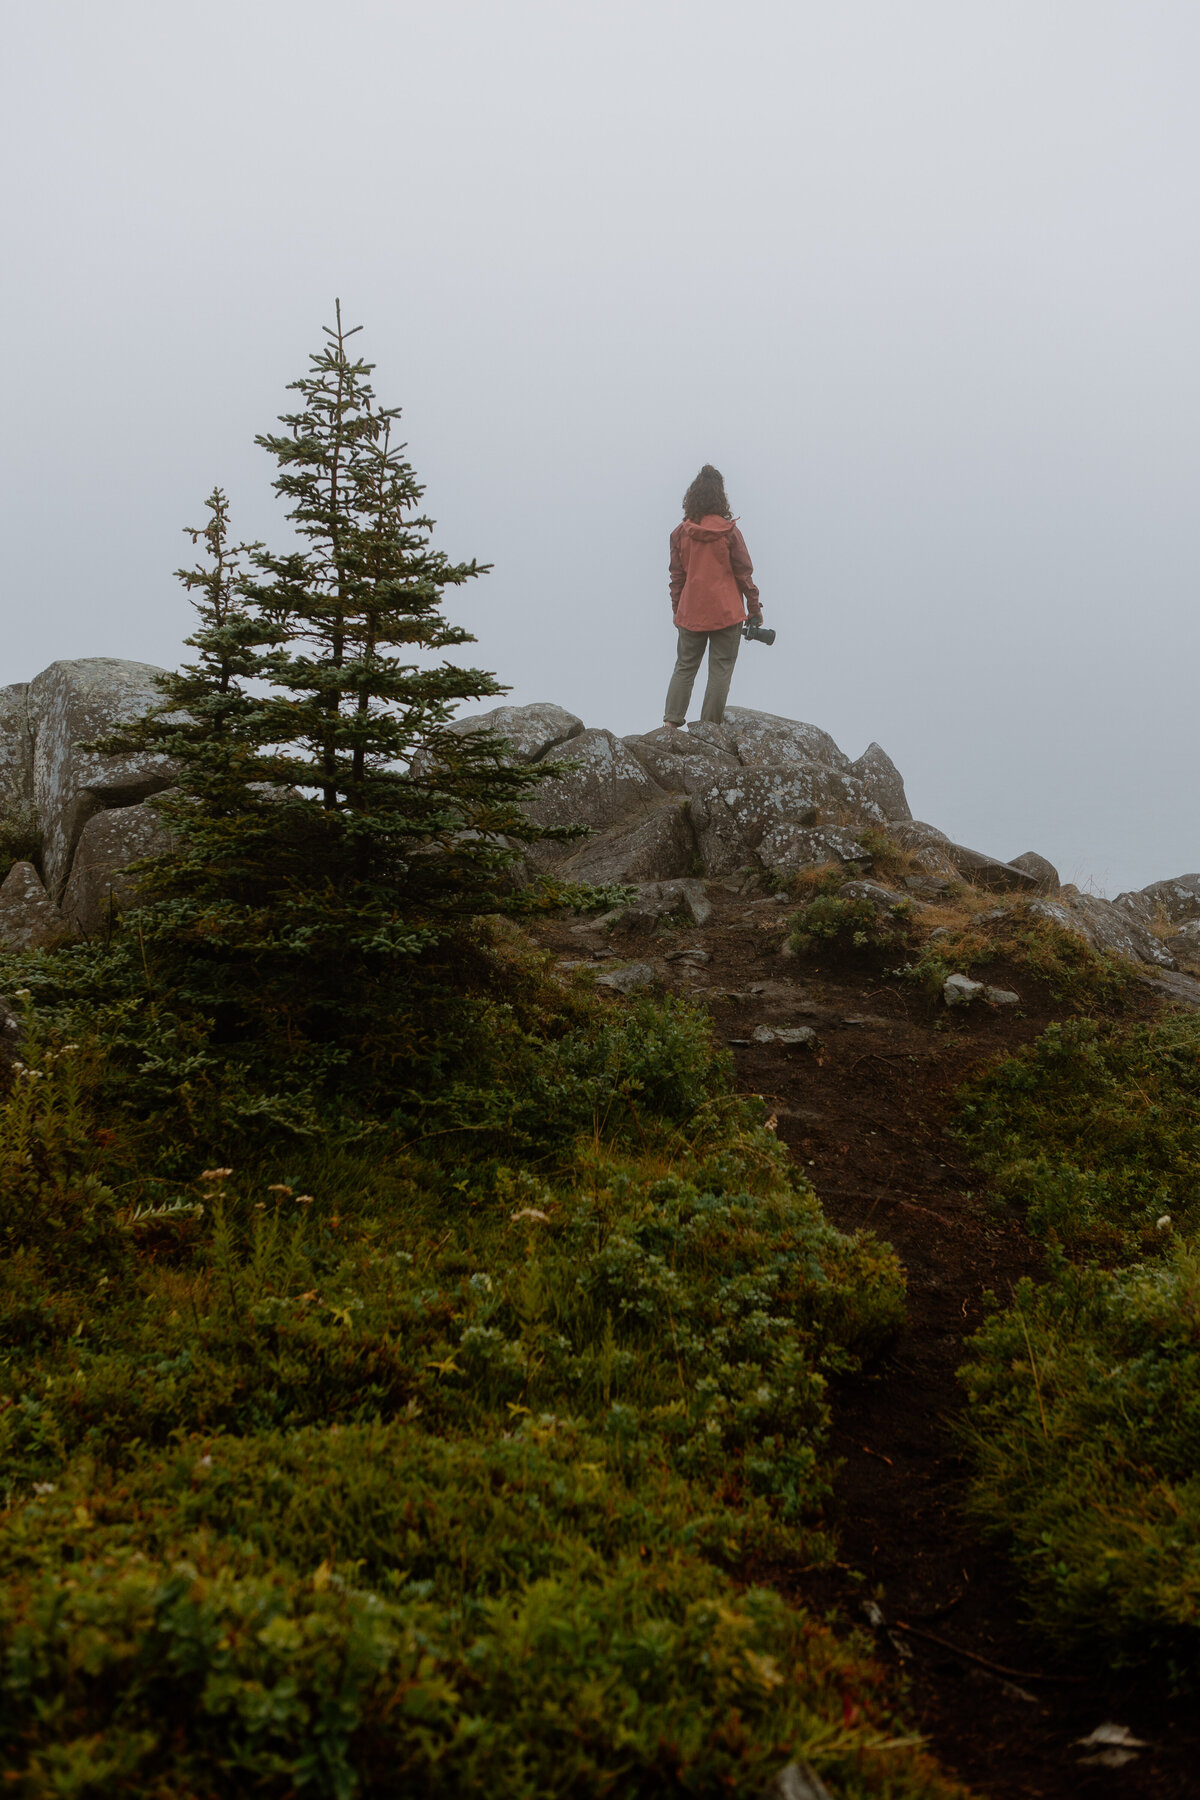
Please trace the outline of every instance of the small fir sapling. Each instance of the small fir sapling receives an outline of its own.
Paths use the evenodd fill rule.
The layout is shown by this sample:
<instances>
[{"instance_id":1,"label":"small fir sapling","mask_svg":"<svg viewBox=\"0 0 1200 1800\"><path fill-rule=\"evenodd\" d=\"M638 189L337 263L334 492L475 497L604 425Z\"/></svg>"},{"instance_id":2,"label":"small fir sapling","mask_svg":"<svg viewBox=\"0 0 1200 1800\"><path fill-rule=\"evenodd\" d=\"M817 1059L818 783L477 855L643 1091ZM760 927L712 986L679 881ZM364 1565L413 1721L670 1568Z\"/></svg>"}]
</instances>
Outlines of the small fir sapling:
<instances>
[{"instance_id":1,"label":"small fir sapling","mask_svg":"<svg viewBox=\"0 0 1200 1800\"><path fill-rule=\"evenodd\" d=\"M299 409L280 418L285 431L257 438L279 465L273 487L286 502L299 547L275 553L258 544L230 544L227 500L219 488L208 497L209 523L190 535L207 546L208 562L180 574L197 604L196 661L163 678L164 706L105 741L105 749L144 749L174 758L180 769L174 790L158 802L176 841L173 853L145 868L141 929L148 944L200 959L209 969L204 1002L273 1011L329 1035L318 1015L376 1006L370 995L471 915L537 906L537 896L516 897L506 876L525 844L580 835L579 828L540 828L528 819L520 803L552 769L512 765L496 735L451 730L456 705L505 691L490 673L428 658L474 640L442 614L445 593L486 571L478 562L454 563L429 543L433 521L416 511L424 491L394 434L399 408L378 406L369 378L373 365L352 357L339 303L336 323L295 389Z\"/></svg>"}]
</instances>

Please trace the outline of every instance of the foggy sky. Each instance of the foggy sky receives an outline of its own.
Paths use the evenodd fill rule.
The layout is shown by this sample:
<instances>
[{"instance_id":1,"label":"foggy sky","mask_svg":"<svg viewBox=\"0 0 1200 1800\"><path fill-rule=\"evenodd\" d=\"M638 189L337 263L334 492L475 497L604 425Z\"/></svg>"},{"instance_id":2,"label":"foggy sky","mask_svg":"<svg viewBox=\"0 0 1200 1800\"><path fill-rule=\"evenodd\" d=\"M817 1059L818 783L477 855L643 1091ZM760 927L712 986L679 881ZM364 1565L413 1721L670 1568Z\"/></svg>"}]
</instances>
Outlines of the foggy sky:
<instances>
[{"instance_id":1,"label":"foggy sky","mask_svg":"<svg viewBox=\"0 0 1200 1800\"><path fill-rule=\"evenodd\" d=\"M442 549L495 567L450 605L518 703L549 698L621 733L658 724L673 654L665 559L683 488L705 459L724 469L778 643L743 647L732 699L823 725L852 757L877 738L901 766L915 814L991 854L1041 850L1070 878L1109 892L1200 867L1197 742L1200 209L1199 9L1189 0L743 0L736 8L699 0L235 0L48 0L7 4L0 86L5 187L0 293L4 330L0 681L26 680L56 657L108 654L176 664L191 615L173 576L214 481L228 489L239 536L285 537L257 432L270 429L340 295L386 402L397 402Z\"/></svg>"}]
</instances>

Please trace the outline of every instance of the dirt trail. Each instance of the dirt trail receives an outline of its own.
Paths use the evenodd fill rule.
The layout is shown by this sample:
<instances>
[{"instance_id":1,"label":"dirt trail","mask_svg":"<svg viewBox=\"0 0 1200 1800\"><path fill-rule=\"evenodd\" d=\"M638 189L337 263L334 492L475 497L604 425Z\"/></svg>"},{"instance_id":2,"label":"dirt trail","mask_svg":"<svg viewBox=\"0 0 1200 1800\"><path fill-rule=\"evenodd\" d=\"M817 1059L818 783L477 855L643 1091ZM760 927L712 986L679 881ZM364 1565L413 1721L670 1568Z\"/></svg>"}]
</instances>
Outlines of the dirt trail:
<instances>
[{"instance_id":1,"label":"dirt trail","mask_svg":"<svg viewBox=\"0 0 1200 1800\"><path fill-rule=\"evenodd\" d=\"M900 1644L878 1632L879 1655L908 1676L911 1711L944 1765L990 1800L1110 1795L1119 1800L1179 1800L1200 1795L1200 1720L1191 1701L1172 1700L1161 1683L1125 1674L1100 1678L1054 1660L1024 1624L1004 1554L980 1543L961 1513L967 1477L950 1427L962 1404L954 1373L989 1289L1006 1299L1020 1277L1038 1273L1042 1255L1015 1215L992 1200L946 1134L956 1089L974 1068L1035 1035L1063 1011L1022 972L998 965L991 979L1022 994L1021 1009L937 1010L873 971L782 955L783 907L717 892L709 925L664 935L649 925L617 931L546 924L537 935L565 959L607 953L653 961L678 990L707 993L719 1036L732 1045L743 1086L767 1098L778 1117L778 1134L811 1177L830 1221L848 1231L866 1225L895 1245L908 1274L909 1326L881 1368L835 1388L833 1448L842 1461L837 1494L846 1577L806 1590L803 1597L822 1608L836 1603L861 1625L864 1601L875 1598ZM1083 1766L1077 1742L1105 1720L1125 1724L1153 1746L1120 1770ZM760 1025L812 1025L821 1050L756 1044L751 1033ZM687 948L708 953L703 963L663 959Z\"/></svg>"}]
</instances>

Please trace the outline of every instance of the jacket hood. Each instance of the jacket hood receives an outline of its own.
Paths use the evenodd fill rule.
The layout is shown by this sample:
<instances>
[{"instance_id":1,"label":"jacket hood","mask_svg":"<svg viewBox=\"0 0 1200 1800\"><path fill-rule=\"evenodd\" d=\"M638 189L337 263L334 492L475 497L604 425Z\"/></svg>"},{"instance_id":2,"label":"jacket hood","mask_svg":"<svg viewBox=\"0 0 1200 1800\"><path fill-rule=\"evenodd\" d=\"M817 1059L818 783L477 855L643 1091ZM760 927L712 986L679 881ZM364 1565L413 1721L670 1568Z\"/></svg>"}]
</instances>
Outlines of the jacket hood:
<instances>
[{"instance_id":1,"label":"jacket hood","mask_svg":"<svg viewBox=\"0 0 1200 1800\"><path fill-rule=\"evenodd\" d=\"M716 541L733 530L736 522L733 518L726 519L718 515L707 515L699 522L684 518L683 529L695 541L706 542Z\"/></svg>"}]
</instances>

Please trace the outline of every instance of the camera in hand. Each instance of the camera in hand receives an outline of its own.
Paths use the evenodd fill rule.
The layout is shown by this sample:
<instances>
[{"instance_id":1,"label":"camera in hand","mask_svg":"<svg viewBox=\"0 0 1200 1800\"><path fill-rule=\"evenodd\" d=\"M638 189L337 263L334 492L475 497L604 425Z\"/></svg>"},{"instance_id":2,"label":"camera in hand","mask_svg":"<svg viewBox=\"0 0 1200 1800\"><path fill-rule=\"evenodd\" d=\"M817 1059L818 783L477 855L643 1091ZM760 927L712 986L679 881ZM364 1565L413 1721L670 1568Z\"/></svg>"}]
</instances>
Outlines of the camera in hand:
<instances>
[{"instance_id":1,"label":"camera in hand","mask_svg":"<svg viewBox=\"0 0 1200 1800\"><path fill-rule=\"evenodd\" d=\"M743 639L759 642L769 646L773 645L777 634L774 629L765 627L760 623L750 620L743 626Z\"/></svg>"}]
</instances>

